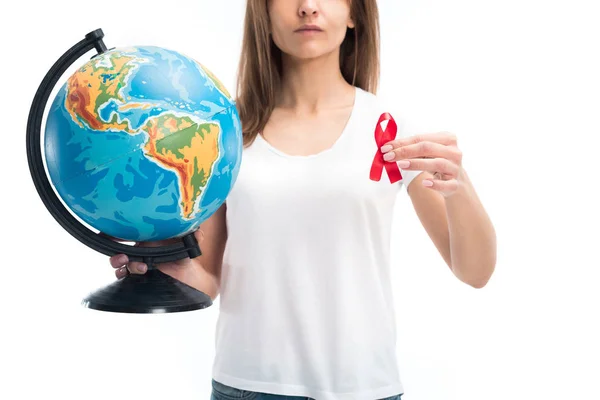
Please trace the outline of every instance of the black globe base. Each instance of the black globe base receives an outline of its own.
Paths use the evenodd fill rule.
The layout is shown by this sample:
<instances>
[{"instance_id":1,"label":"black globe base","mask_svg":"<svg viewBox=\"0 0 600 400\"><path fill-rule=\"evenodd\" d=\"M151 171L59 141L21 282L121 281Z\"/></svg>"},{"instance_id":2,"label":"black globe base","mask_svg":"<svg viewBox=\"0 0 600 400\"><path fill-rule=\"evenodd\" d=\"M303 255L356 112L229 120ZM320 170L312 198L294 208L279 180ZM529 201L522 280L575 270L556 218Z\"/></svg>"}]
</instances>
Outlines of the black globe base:
<instances>
[{"instance_id":1,"label":"black globe base","mask_svg":"<svg viewBox=\"0 0 600 400\"><path fill-rule=\"evenodd\" d=\"M84 307L101 311L124 313L165 313L191 311L206 308L213 304L210 296L168 275L157 269L151 269L144 274L130 274L88 295L81 303Z\"/></svg>"}]
</instances>

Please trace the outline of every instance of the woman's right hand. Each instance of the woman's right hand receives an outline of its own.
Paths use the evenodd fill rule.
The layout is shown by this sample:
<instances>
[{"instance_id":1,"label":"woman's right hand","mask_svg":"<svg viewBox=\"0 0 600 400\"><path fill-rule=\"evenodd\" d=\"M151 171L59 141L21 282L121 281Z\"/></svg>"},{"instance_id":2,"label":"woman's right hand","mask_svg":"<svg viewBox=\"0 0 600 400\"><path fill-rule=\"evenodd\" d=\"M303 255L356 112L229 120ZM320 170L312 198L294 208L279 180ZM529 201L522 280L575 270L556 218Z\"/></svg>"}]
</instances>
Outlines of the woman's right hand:
<instances>
[{"instance_id":1,"label":"woman's right hand","mask_svg":"<svg viewBox=\"0 0 600 400\"><path fill-rule=\"evenodd\" d=\"M130 262L126 254L118 254L113 256L109 260L111 265L115 270L115 276L119 279L129 274L145 274L147 271L147 264L140 262ZM192 264L190 257L185 258L180 260L158 264L157 267L160 271L177 279L180 279L182 275ZM139 242L135 244L135 246L156 247L173 243L182 239L171 239L171 240L148 242ZM199 243L201 243L203 238L203 232L200 230L200 239Z\"/></svg>"}]
</instances>

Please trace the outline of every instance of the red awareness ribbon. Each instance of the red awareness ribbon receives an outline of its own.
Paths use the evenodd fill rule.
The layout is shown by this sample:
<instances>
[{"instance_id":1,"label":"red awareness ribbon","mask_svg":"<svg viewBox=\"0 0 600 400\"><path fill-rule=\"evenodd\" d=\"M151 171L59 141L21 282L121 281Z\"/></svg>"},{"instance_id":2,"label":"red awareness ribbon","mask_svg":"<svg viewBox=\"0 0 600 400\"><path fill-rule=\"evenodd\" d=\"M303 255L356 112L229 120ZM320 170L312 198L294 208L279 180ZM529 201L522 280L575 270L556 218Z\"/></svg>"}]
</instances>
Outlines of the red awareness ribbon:
<instances>
[{"instance_id":1,"label":"red awareness ribbon","mask_svg":"<svg viewBox=\"0 0 600 400\"><path fill-rule=\"evenodd\" d=\"M385 112L380 117L375 130L375 139L377 146L377 150L370 171L370 179L374 181L380 181L384 165L391 184L403 179L396 161L388 162L383 159L383 154L380 149L385 144L395 139L397 132L397 125L394 119L389 113ZM381 123L386 120L388 121L385 131L382 130Z\"/></svg>"}]
</instances>

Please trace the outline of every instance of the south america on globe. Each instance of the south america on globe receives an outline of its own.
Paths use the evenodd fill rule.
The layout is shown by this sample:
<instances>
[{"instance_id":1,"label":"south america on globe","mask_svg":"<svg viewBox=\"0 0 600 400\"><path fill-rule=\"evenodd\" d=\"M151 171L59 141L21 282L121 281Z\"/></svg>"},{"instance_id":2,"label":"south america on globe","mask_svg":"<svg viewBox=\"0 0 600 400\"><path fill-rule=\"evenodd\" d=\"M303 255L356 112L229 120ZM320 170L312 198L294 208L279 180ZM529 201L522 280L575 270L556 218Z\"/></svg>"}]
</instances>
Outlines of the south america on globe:
<instances>
[{"instance_id":1,"label":"south america on globe","mask_svg":"<svg viewBox=\"0 0 600 400\"><path fill-rule=\"evenodd\" d=\"M242 154L242 128L234 100L220 81L201 63L176 51L153 46L137 46L109 50L94 57L75 71L57 93L48 114L44 139L45 158L51 182L68 208L83 221L104 234L128 241L155 241L183 236L195 230L223 204L234 184L240 167Z\"/></svg>"}]
</instances>

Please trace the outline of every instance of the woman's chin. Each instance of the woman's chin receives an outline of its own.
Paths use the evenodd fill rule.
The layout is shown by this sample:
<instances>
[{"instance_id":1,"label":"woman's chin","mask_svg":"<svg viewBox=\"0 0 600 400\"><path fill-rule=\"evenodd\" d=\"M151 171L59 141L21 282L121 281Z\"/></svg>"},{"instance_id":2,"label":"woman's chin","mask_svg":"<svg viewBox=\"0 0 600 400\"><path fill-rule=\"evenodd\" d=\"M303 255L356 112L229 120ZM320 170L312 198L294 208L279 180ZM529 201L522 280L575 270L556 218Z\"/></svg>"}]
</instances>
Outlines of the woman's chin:
<instances>
[{"instance_id":1,"label":"woman's chin","mask_svg":"<svg viewBox=\"0 0 600 400\"><path fill-rule=\"evenodd\" d=\"M299 49L295 49L295 51L289 53L293 58L304 61L309 61L309 60L322 58L332 53L332 49L324 49L323 46L311 46L305 45Z\"/></svg>"}]
</instances>

